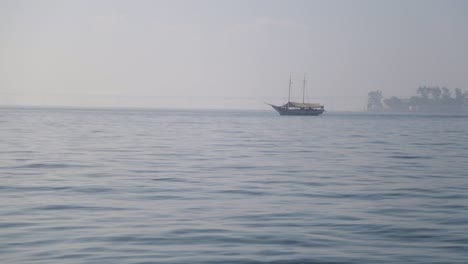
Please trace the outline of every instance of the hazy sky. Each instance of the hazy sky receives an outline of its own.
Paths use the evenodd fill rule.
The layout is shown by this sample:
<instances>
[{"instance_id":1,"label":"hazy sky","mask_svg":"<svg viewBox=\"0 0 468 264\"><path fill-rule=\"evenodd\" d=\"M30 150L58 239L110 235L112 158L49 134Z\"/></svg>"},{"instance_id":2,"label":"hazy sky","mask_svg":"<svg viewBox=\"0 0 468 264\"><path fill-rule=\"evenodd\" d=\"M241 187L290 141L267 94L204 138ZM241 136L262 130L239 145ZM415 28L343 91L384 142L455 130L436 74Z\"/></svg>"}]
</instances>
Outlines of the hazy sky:
<instances>
[{"instance_id":1,"label":"hazy sky","mask_svg":"<svg viewBox=\"0 0 468 264\"><path fill-rule=\"evenodd\" d=\"M102 106L176 108L238 108L269 109L263 102L284 103L287 98L288 75L293 75L295 96L299 96L304 72L309 80L307 96L311 101L324 103L329 110L361 110L365 108L368 90L382 89L384 96L411 96L419 85L437 85L468 90L468 1L380 1L376 0L366 1L257 1L253 0L173 1L36 1L0 0L0 105Z\"/></svg>"}]
</instances>

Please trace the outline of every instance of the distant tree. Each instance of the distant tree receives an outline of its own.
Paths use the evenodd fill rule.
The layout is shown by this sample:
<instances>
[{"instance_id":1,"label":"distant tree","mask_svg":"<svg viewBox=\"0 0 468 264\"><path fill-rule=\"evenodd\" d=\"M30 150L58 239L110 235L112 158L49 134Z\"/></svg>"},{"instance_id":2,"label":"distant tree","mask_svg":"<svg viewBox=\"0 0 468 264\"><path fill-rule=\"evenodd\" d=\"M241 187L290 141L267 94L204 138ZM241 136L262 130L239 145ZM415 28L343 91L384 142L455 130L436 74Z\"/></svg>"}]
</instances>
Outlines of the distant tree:
<instances>
[{"instance_id":1,"label":"distant tree","mask_svg":"<svg viewBox=\"0 0 468 264\"><path fill-rule=\"evenodd\" d=\"M419 95L419 99L417 100L419 104L436 104L440 102L443 94L443 92L441 88L437 86L433 87L427 86L422 86L417 89L417 95Z\"/></svg>"},{"instance_id":2,"label":"distant tree","mask_svg":"<svg viewBox=\"0 0 468 264\"><path fill-rule=\"evenodd\" d=\"M388 110L401 111L468 111L468 91L464 91L458 88L453 90L453 97L451 90L445 87L431 86L420 86L416 91L417 95L409 98L401 99L397 97L393 97L386 99L382 99L382 93L379 91L375 91L369 92L368 107L369 110L383 109L382 102Z\"/></svg>"},{"instance_id":3,"label":"distant tree","mask_svg":"<svg viewBox=\"0 0 468 264\"><path fill-rule=\"evenodd\" d=\"M439 102L442 94L442 92L440 88L441 87L431 87L430 90L431 97L433 101L438 102Z\"/></svg>"},{"instance_id":4,"label":"distant tree","mask_svg":"<svg viewBox=\"0 0 468 264\"><path fill-rule=\"evenodd\" d=\"M428 99L423 97L415 96L413 96L409 98L409 103L414 106L417 106L424 105L428 103Z\"/></svg>"},{"instance_id":5,"label":"distant tree","mask_svg":"<svg viewBox=\"0 0 468 264\"><path fill-rule=\"evenodd\" d=\"M468 92L461 92L463 91L459 88L455 88L455 102L457 105L461 105L465 103L465 99L466 100L468 96Z\"/></svg>"},{"instance_id":6,"label":"distant tree","mask_svg":"<svg viewBox=\"0 0 468 264\"><path fill-rule=\"evenodd\" d=\"M429 87L423 86L424 87L419 87L417 90L417 94L421 96L421 97L425 99L429 99L430 89Z\"/></svg>"},{"instance_id":7,"label":"distant tree","mask_svg":"<svg viewBox=\"0 0 468 264\"><path fill-rule=\"evenodd\" d=\"M377 91L372 91L368 93L368 102L367 107L368 111L379 111L383 110L383 106L382 102L383 96L381 91L379 90L375 90Z\"/></svg>"},{"instance_id":8,"label":"distant tree","mask_svg":"<svg viewBox=\"0 0 468 264\"><path fill-rule=\"evenodd\" d=\"M445 104L450 104L452 100L451 101L452 97L451 99L451 93L449 89L445 87L443 87L442 90L442 103Z\"/></svg>"},{"instance_id":9,"label":"distant tree","mask_svg":"<svg viewBox=\"0 0 468 264\"><path fill-rule=\"evenodd\" d=\"M404 111L408 111L409 109L409 104L403 100L397 97L392 97L388 99L385 99L384 101L385 105L389 107L391 110Z\"/></svg>"},{"instance_id":10,"label":"distant tree","mask_svg":"<svg viewBox=\"0 0 468 264\"><path fill-rule=\"evenodd\" d=\"M392 97L384 100L384 103L389 106L397 106L401 104L402 102L403 101L399 98L394 96Z\"/></svg>"}]
</instances>

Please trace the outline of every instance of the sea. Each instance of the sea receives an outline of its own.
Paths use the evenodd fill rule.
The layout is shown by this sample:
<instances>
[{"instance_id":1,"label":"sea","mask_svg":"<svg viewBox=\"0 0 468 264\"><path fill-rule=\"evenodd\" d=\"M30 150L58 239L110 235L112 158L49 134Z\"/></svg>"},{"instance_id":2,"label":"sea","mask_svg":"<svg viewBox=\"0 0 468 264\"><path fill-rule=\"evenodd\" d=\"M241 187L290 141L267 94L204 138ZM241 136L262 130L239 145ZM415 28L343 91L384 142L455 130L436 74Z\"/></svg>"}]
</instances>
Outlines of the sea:
<instances>
[{"instance_id":1,"label":"sea","mask_svg":"<svg viewBox=\"0 0 468 264\"><path fill-rule=\"evenodd\" d=\"M0 263L61 263L130 263L376 263L468 263L468 115L384 114L327 112L320 116L280 116L274 111L130 109L4 108L0 108Z\"/></svg>"}]
</instances>

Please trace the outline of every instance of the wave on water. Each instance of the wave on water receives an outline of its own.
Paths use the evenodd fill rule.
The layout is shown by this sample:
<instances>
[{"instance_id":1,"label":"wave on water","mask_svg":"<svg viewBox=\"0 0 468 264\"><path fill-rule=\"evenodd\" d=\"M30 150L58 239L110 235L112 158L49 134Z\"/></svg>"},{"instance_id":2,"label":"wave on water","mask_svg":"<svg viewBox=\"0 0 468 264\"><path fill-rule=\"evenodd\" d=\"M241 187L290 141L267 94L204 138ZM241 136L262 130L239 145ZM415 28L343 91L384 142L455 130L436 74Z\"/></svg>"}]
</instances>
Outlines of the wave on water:
<instances>
[{"instance_id":1,"label":"wave on water","mask_svg":"<svg viewBox=\"0 0 468 264\"><path fill-rule=\"evenodd\" d=\"M307 117L283 118L271 112L227 111L110 110L22 109L0 109L0 228L0 263L303 263L465 263L468 259L468 182L466 161L468 157L468 121L457 116L326 113L319 118Z\"/></svg>"}]
</instances>

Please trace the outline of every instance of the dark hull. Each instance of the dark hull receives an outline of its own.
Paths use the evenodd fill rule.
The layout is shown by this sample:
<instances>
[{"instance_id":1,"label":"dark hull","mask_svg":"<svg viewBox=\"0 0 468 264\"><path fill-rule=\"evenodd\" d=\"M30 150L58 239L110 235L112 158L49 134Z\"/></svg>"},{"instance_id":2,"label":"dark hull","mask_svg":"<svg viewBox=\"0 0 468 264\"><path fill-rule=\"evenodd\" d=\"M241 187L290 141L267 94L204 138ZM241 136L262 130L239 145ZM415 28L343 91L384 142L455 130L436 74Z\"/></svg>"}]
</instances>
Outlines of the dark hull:
<instances>
[{"instance_id":1,"label":"dark hull","mask_svg":"<svg viewBox=\"0 0 468 264\"><path fill-rule=\"evenodd\" d=\"M300 116L317 116L323 113L324 111L324 109L294 109L282 107L271 105L280 115Z\"/></svg>"}]
</instances>

